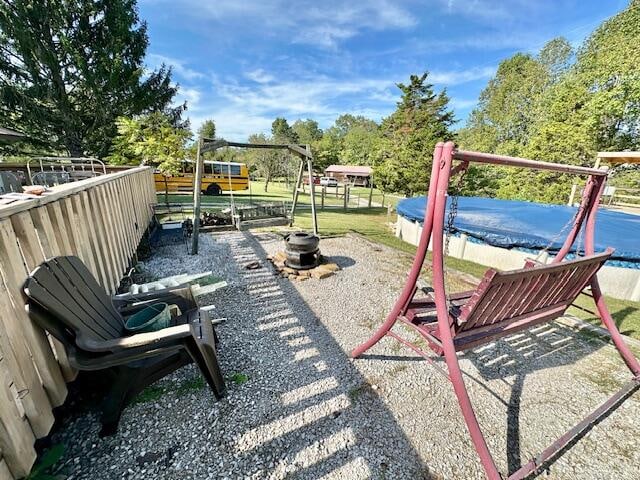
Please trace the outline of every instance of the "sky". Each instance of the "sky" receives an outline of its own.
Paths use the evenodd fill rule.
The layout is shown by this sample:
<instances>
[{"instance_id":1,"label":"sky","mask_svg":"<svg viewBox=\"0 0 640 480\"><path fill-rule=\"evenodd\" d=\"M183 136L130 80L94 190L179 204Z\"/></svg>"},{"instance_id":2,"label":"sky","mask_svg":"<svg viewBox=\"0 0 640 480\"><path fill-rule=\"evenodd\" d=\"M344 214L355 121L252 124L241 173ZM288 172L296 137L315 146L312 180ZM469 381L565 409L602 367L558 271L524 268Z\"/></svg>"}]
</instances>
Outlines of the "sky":
<instances>
[{"instance_id":1,"label":"sky","mask_svg":"<svg viewBox=\"0 0 640 480\"><path fill-rule=\"evenodd\" d=\"M457 120L456 129L463 126L481 91L495 72L500 61L518 52L536 53L550 39L563 35L576 47L603 21L626 7L628 0L401 0L298 1L264 0L139 0L140 18L147 22L150 42L146 59L147 68L156 68L163 63L173 68L173 79L179 86L176 103L188 102L187 115L195 132L205 119L215 119L218 137L244 142L251 133L268 133L275 117L285 117L291 124L297 119L314 118L323 129L329 127L339 115L346 113L365 116L378 121L393 112L399 99L397 83L407 82L410 75L427 72L437 91L446 88Z\"/></svg>"}]
</instances>

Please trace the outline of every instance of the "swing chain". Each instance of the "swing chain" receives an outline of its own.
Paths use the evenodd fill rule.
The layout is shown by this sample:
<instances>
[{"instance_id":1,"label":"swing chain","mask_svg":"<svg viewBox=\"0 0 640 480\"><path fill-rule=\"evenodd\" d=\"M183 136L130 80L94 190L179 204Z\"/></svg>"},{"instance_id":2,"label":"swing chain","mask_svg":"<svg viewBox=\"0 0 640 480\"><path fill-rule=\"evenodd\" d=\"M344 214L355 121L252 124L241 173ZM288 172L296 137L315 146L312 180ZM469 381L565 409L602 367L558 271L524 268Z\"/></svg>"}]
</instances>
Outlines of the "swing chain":
<instances>
[{"instance_id":1,"label":"swing chain","mask_svg":"<svg viewBox=\"0 0 640 480\"><path fill-rule=\"evenodd\" d=\"M445 242L443 256L443 260L447 258L449 254L449 245L454 226L454 222L458 212L458 201L464 180L468 171L469 163L465 162L460 165L459 176L453 190L453 194L450 196L451 200L447 220L445 236ZM450 291L448 279L448 273L446 266L443 266L444 280L448 310L451 308Z\"/></svg>"},{"instance_id":2,"label":"swing chain","mask_svg":"<svg viewBox=\"0 0 640 480\"><path fill-rule=\"evenodd\" d=\"M548 244L541 250L538 253L535 258L535 261L538 261L543 255L548 252L553 245L559 240L565 236L570 227L572 227L577 219L582 207L580 205L576 210L573 216L568 220L557 234L549 240ZM578 243L576 252L576 256L580 255L581 242L582 228L579 234L578 239ZM583 188L587 188L586 186Z\"/></svg>"}]
</instances>

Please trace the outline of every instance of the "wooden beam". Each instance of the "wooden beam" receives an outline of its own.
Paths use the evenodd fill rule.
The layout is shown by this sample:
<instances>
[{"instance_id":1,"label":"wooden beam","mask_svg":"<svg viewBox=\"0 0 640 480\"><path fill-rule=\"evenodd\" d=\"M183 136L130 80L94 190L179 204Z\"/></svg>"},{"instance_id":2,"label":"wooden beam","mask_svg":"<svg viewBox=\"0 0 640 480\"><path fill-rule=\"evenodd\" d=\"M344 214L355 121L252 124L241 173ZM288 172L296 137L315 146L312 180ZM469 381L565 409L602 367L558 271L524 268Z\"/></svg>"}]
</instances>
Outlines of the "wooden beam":
<instances>
[{"instance_id":1,"label":"wooden beam","mask_svg":"<svg viewBox=\"0 0 640 480\"><path fill-rule=\"evenodd\" d=\"M197 147L195 177L193 190L194 202L193 225L191 254L195 256L198 252L198 241L200 221L201 201L202 179L203 171L204 167L203 162L203 149L204 139L200 138L199 137Z\"/></svg>"},{"instance_id":2,"label":"wooden beam","mask_svg":"<svg viewBox=\"0 0 640 480\"><path fill-rule=\"evenodd\" d=\"M599 161L605 161L609 163L640 163L640 152L598 152L597 157Z\"/></svg>"}]
</instances>

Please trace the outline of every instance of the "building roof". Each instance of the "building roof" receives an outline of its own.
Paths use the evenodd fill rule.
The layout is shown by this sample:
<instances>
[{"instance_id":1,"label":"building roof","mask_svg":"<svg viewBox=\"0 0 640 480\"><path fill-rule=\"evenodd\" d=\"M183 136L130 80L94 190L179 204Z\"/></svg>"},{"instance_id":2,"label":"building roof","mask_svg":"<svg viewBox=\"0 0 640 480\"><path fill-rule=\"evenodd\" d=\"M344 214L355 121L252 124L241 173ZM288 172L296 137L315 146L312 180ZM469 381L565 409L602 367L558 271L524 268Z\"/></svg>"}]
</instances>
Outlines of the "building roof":
<instances>
[{"instance_id":1,"label":"building roof","mask_svg":"<svg viewBox=\"0 0 640 480\"><path fill-rule=\"evenodd\" d=\"M372 167L368 166L341 165L340 165L331 165L325 169L325 172L329 172L346 174L351 175L370 176L372 173Z\"/></svg>"},{"instance_id":2,"label":"building roof","mask_svg":"<svg viewBox=\"0 0 640 480\"><path fill-rule=\"evenodd\" d=\"M640 163L640 152L633 152L625 151L623 152L599 152L597 156L600 160L609 162L610 163Z\"/></svg>"}]
</instances>

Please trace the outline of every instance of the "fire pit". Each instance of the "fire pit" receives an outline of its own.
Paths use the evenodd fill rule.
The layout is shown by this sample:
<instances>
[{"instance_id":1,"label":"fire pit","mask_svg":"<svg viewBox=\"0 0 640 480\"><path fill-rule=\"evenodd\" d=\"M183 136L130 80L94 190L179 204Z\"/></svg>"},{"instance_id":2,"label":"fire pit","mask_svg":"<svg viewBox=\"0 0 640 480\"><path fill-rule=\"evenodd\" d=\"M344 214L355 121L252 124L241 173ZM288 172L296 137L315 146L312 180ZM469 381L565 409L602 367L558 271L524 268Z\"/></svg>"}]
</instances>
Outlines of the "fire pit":
<instances>
[{"instance_id":1,"label":"fire pit","mask_svg":"<svg viewBox=\"0 0 640 480\"><path fill-rule=\"evenodd\" d=\"M286 236L284 240L285 244L285 254L286 256L285 265L290 268L297 270L305 270L315 268L320 262L320 252L318 247L320 238L315 235L304 232L296 232Z\"/></svg>"}]
</instances>

